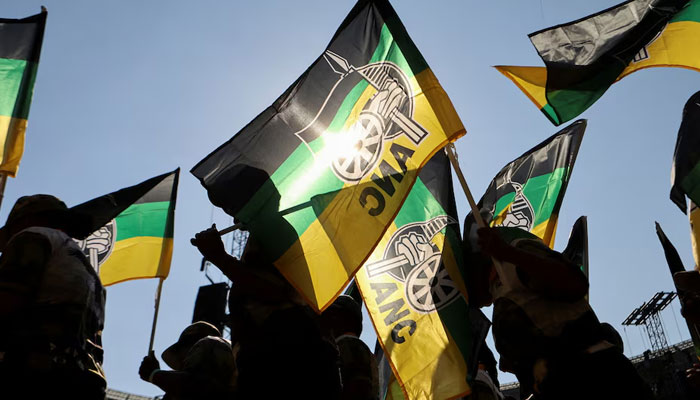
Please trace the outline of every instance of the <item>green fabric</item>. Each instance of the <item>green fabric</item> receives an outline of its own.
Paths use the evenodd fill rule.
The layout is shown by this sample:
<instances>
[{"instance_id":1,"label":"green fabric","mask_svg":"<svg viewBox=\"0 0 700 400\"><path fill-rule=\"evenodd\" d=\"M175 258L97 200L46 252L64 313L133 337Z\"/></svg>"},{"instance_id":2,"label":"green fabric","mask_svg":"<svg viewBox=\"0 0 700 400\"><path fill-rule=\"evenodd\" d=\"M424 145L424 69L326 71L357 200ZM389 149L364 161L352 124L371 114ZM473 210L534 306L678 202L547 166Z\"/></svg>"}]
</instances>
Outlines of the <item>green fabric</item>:
<instances>
[{"instance_id":1,"label":"green fabric","mask_svg":"<svg viewBox=\"0 0 700 400\"><path fill-rule=\"evenodd\" d=\"M0 58L0 115L5 116L27 119L32 95L32 90L35 81L38 64L23 60L7 59Z\"/></svg>"},{"instance_id":2,"label":"green fabric","mask_svg":"<svg viewBox=\"0 0 700 400\"><path fill-rule=\"evenodd\" d=\"M558 168L550 174L541 175L531 178L523 185L523 192L532 205L534 211L535 219L533 223L533 227L538 225L548 220L551 216L557 201L558 195L561 189L564 177L566 173L566 168ZM498 199L495 209L495 216L500 215L512 202L515 196L515 192L511 192Z\"/></svg>"},{"instance_id":3,"label":"green fabric","mask_svg":"<svg viewBox=\"0 0 700 400\"><path fill-rule=\"evenodd\" d=\"M700 22L700 0L693 0L681 11L670 21L670 23L686 21L693 22Z\"/></svg>"},{"instance_id":4,"label":"green fabric","mask_svg":"<svg viewBox=\"0 0 700 400\"><path fill-rule=\"evenodd\" d=\"M167 201L162 202L157 202L134 204L129 207L123 212L115 218L117 234L116 239L118 241L136 237L172 237L172 230L168 226L168 217L171 202Z\"/></svg>"},{"instance_id":5,"label":"green fabric","mask_svg":"<svg viewBox=\"0 0 700 400\"><path fill-rule=\"evenodd\" d=\"M343 102L329 126L326 133L307 145L302 143L240 211L238 218L244 222L256 220L256 235L271 235L277 239L266 247L270 252L271 259L276 259L292 246L297 239L316 221L318 213L324 209L312 209L310 202L312 193L328 193L337 192L345 186L329 167L317 176L313 176L313 183L303 188L296 179L289 179L290 176L303 174L317 168L315 155L322 151L330 137L326 134L338 132L342 129L357 101L368 86L368 82L363 80L353 88ZM382 28L379 42L369 63L391 61L401 68L409 78L421 71L412 71L406 58L391 33L386 23ZM274 226L265 226L273 220L265 220L264 214L272 215L294 207L300 208L283 217L294 229L281 232ZM333 198L328 195L322 202L329 205ZM428 68L424 62L416 64ZM279 196L269 196L277 192ZM264 201L272 197L273 201ZM275 202L279 198L279 205Z\"/></svg>"}]
</instances>

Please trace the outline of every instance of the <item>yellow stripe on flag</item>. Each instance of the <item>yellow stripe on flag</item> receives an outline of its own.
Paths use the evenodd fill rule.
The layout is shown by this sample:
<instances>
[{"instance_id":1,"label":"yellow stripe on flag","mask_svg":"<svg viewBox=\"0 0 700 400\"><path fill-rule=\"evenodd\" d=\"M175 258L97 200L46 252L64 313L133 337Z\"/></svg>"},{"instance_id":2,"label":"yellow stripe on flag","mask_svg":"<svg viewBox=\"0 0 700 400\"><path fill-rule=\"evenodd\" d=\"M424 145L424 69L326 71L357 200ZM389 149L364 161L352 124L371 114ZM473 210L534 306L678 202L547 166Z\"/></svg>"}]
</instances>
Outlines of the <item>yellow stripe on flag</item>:
<instances>
[{"instance_id":1,"label":"yellow stripe on flag","mask_svg":"<svg viewBox=\"0 0 700 400\"><path fill-rule=\"evenodd\" d=\"M99 273L103 287L128 280L147 278L164 277L168 275L173 251L173 238L145 237L134 237L128 239L117 241L108 259L100 266Z\"/></svg>"},{"instance_id":2,"label":"yellow stripe on flag","mask_svg":"<svg viewBox=\"0 0 700 400\"><path fill-rule=\"evenodd\" d=\"M616 80L616 82L632 73L646 68L657 67L676 67L700 71L700 23L691 21L682 21L669 24L658 38L644 48L640 54L642 54L640 61L632 61ZM509 79L540 109L547 105L546 94L546 86L547 72L545 67L505 66L496 66L495 68Z\"/></svg>"},{"instance_id":3,"label":"yellow stripe on flag","mask_svg":"<svg viewBox=\"0 0 700 400\"><path fill-rule=\"evenodd\" d=\"M0 147L0 173L4 173L11 177L15 177L17 172L24 148L25 137L25 133L27 125L27 120L0 115L0 143L3 143Z\"/></svg>"},{"instance_id":4,"label":"yellow stripe on flag","mask_svg":"<svg viewBox=\"0 0 700 400\"><path fill-rule=\"evenodd\" d=\"M383 250L389 244L389 240L398 228L392 223L377 248L368 261L356 274L355 278L385 354L389 357L391 367L407 399L443 399L458 398L470 393L470 388L466 381L467 373L467 365L455 341L451 339L437 311L426 313L415 312L407 303L404 284L387 273L376 274L370 278L368 265L383 260ZM436 234L431 240L439 249L444 249L445 234Z\"/></svg>"},{"instance_id":5,"label":"yellow stripe on flag","mask_svg":"<svg viewBox=\"0 0 700 400\"><path fill-rule=\"evenodd\" d=\"M495 66L496 69L509 79L528 96L529 99L536 105L538 109L542 109L547 104L546 95L546 68L542 67L505 66Z\"/></svg>"},{"instance_id":6,"label":"yellow stripe on flag","mask_svg":"<svg viewBox=\"0 0 700 400\"><path fill-rule=\"evenodd\" d=\"M414 96L414 112L412 118L430 133L418 146L404 134L383 142L380 159L373 171L365 175L359 183L346 183L318 217L286 252L274 263L280 271L311 305L318 310L325 309L347 284L356 271L357 266L363 264L368 254L376 245L376 240L393 220L411 188L407 182L414 182L420 169L435 153L449 142L463 136L466 132L449 99L432 72L428 69L410 79ZM345 125L346 130L355 123L364 107L377 90L369 86L356 103ZM394 189L389 193L372 180L373 175L384 177L380 169L382 162L392 168L400 177L401 183L394 177L389 177ZM323 151L316 155L317 160L325 157ZM356 233L348 236L347 231Z\"/></svg>"}]
</instances>

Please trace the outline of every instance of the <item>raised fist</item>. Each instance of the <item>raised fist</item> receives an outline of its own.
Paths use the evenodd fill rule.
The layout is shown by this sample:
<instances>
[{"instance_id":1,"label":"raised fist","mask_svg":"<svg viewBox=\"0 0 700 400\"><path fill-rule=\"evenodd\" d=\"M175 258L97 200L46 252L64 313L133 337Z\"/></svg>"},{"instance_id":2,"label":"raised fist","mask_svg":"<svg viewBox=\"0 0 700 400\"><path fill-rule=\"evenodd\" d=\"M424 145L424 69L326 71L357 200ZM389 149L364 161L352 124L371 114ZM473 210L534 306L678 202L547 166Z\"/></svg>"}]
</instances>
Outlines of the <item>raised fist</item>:
<instances>
[{"instance_id":1,"label":"raised fist","mask_svg":"<svg viewBox=\"0 0 700 400\"><path fill-rule=\"evenodd\" d=\"M83 248L90 250L91 249L96 250L98 254L102 254L109 251L112 240L112 233L106 226L101 228L97 231L92 234L82 242Z\"/></svg>"},{"instance_id":2,"label":"raised fist","mask_svg":"<svg viewBox=\"0 0 700 400\"><path fill-rule=\"evenodd\" d=\"M386 81L370 101L368 107L368 111L378 114L384 121L385 127L388 127L391 116L395 110L400 109L407 100L408 97L403 87L398 82L396 79L391 79Z\"/></svg>"},{"instance_id":3,"label":"raised fist","mask_svg":"<svg viewBox=\"0 0 700 400\"><path fill-rule=\"evenodd\" d=\"M426 240L425 237L414 232L412 232L407 235L403 235L398 241L395 248L397 255L404 255L408 260L411 265L417 265L433 254L433 249L431 243Z\"/></svg>"}]
</instances>

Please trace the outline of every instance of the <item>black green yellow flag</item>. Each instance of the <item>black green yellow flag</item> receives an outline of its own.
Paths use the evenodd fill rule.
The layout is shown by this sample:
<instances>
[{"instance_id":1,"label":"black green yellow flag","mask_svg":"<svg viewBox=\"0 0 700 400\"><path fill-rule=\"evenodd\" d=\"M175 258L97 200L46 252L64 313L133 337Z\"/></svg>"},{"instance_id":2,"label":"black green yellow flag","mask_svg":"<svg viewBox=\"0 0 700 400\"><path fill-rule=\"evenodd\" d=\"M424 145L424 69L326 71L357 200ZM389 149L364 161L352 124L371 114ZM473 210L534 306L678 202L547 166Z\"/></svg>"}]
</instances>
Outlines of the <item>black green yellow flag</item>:
<instances>
[{"instance_id":1,"label":"black green yellow flag","mask_svg":"<svg viewBox=\"0 0 700 400\"><path fill-rule=\"evenodd\" d=\"M498 70L515 83L535 104L553 124L559 125L575 118L597 101L614 82L631 73L648 67L679 67L700 70L700 0L631 0L579 20L549 28L533 33L528 36L547 67L496 66Z\"/></svg>"},{"instance_id":2,"label":"black green yellow flag","mask_svg":"<svg viewBox=\"0 0 700 400\"><path fill-rule=\"evenodd\" d=\"M672 201L686 214L687 206L686 196L696 204L700 203L700 91L689 98L684 107L682 121L679 130L673 160L671 176L672 187L670 195Z\"/></svg>"},{"instance_id":3,"label":"black green yellow flag","mask_svg":"<svg viewBox=\"0 0 700 400\"><path fill-rule=\"evenodd\" d=\"M265 248L265 253L280 271L318 311L331 303L367 258L392 221L411 188L420 169L436 151L466 132L449 99L387 0L360 0L350 12L321 56L270 106L232 138L196 165L191 171L207 190L211 201L244 224Z\"/></svg>"},{"instance_id":4,"label":"black green yellow flag","mask_svg":"<svg viewBox=\"0 0 700 400\"><path fill-rule=\"evenodd\" d=\"M40 14L21 19L0 19L0 172L12 177L16 175L23 152L26 127L41 50L47 14L44 9Z\"/></svg>"},{"instance_id":5,"label":"black green yellow flag","mask_svg":"<svg viewBox=\"0 0 700 400\"><path fill-rule=\"evenodd\" d=\"M178 170L152 178L141 183L97 198L72 208L74 212L92 216L96 229L90 236L78 242L93 266L97 269L102 283L106 286L128 280L158 277L164 279L168 276L173 248L174 214L179 174Z\"/></svg>"},{"instance_id":6,"label":"black green yellow flag","mask_svg":"<svg viewBox=\"0 0 700 400\"><path fill-rule=\"evenodd\" d=\"M465 285L461 279L464 271L458 222L452 185L450 164L446 154L442 151L434 155L423 169L400 211L366 263L354 277L361 292L381 345L393 370L398 385L407 399L448 399L463 396L470 392L467 367L472 345L472 339ZM394 399L398 395L394 385Z\"/></svg>"},{"instance_id":7,"label":"black green yellow flag","mask_svg":"<svg viewBox=\"0 0 700 400\"><path fill-rule=\"evenodd\" d=\"M487 223L491 226L516 227L531 232L542 239L548 246L553 248L555 237L558 215L586 127L586 120L578 120L536 146L505 166L493 179L478 205Z\"/></svg>"}]
</instances>

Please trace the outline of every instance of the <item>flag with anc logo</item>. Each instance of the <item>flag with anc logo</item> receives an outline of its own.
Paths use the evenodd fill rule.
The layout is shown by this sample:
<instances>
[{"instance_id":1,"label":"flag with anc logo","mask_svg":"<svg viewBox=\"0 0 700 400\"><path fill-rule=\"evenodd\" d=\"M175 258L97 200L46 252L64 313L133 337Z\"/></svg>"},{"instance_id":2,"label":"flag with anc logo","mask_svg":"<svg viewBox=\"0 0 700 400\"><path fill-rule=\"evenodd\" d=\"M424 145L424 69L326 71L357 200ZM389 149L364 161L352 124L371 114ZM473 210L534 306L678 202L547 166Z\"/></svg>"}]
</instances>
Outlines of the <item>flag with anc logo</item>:
<instances>
[{"instance_id":1,"label":"flag with anc logo","mask_svg":"<svg viewBox=\"0 0 700 400\"><path fill-rule=\"evenodd\" d=\"M321 310L331 303L367 258L393 219L411 188L420 169L436 151L466 132L449 99L387 0L360 0L350 12L322 54L276 101L233 137L195 166L191 171L207 190L211 201L244 224L253 236L257 236L269 259L315 309Z\"/></svg>"},{"instance_id":2,"label":"flag with anc logo","mask_svg":"<svg viewBox=\"0 0 700 400\"><path fill-rule=\"evenodd\" d=\"M673 160L671 176L672 187L670 195L672 201L685 213L687 212L686 196L696 204L700 203L700 91L691 96L684 106L682 120L679 130Z\"/></svg>"},{"instance_id":3,"label":"flag with anc logo","mask_svg":"<svg viewBox=\"0 0 700 400\"><path fill-rule=\"evenodd\" d=\"M631 0L579 20L538 31L528 36L547 67L496 66L498 70L515 83L553 124L559 125L575 118L597 101L614 82L638 70L653 67L678 67L700 70L700 0Z\"/></svg>"},{"instance_id":4,"label":"flag with anc logo","mask_svg":"<svg viewBox=\"0 0 700 400\"><path fill-rule=\"evenodd\" d=\"M97 198L72 208L73 211L91 216L95 230L86 239L77 241L80 247L98 272L103 285L106 286L128 280L146 278L166 278L169 273L173 248L174 214L179 173L179 169L150 179L138 184Z\"/></svg>"},{"instance_id":5,"label":"flag with anc logo","mask_svg":"<svg viewBox=\"0 0 700 400\"><path fill-rule=\"evenodd\" d=\"M696 270L700 271L700 209L695 203L691 201L690 206L689 218L691 230L691 241Z\"/></svg>"},{"instance_id":6,"label":"flag with anc logo","mask_svg":"<svg viewBox=\"0 0 700 400\"><path fill-rule=\"evenodd\" d=\"M454 198L449 160L442 150L434 156L421 171L417 180L403 206L366 263L354 277L361 292L381 345L392 368L398 384L408 399L443 399L459 397L470 393L467 366L471 350L472 340L465 286L460 276L464 276L459 229Z\"/></svg>"},{"instance_id":7,"label":"flag with anc logo","mask_svg":"<svg viewBox=\"0 0 700 400\"><path fill-rule=\"evenodd\" d=\"M677 292L682 302L685 293L689 288L682 286L683 278L694 275L697 279L697 273L693 273L689 275L683 273L686 271L681 259L675 247L665 234L658 222L655 222L656 232L663 248L665 257L671 273L674 279L674 283ZM695 352L697 357L700 358L700 324L696 324L686 320L694 347Z\"/></svg>"},{"instance_id":8,"label":"flag with anc logo","mask_svg":"<svg viewBox=\"0 0 700 400\"><path fill-rule=\"evenodd\" d=\"M502 168L492 181L478 204L486 223L492 226L516 227L531 232L541 238L551 249L554 244L558 215L586 127L586 120L578 120L536 146ZM476 227L474 220L470 214L465 223L465 235L472 236L470 226Z\"/></svg>"},{"instance_id":9,"label":"flag with anc logo","mask_svg":"<svg viewBox=\"0 0 700 400\"><path fill-rule=\"evenodd\" d=\"M13 177L16 175L23 152L26 127L40 56L47 14L46 10L42 8L42 13L21 19L0 19L0 173Z\"/></svg>"}]
</instances>

